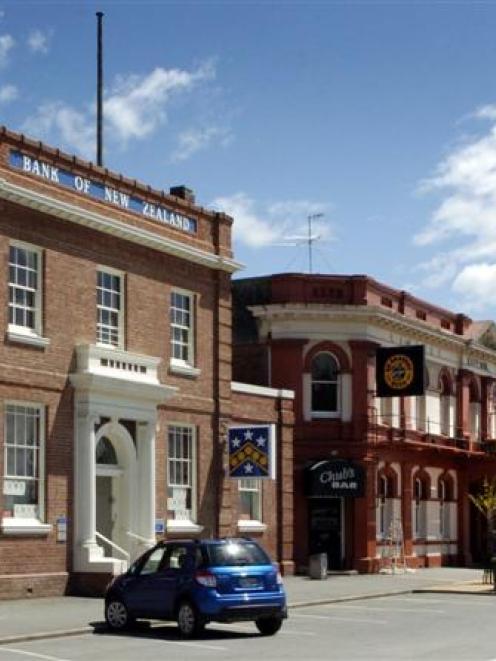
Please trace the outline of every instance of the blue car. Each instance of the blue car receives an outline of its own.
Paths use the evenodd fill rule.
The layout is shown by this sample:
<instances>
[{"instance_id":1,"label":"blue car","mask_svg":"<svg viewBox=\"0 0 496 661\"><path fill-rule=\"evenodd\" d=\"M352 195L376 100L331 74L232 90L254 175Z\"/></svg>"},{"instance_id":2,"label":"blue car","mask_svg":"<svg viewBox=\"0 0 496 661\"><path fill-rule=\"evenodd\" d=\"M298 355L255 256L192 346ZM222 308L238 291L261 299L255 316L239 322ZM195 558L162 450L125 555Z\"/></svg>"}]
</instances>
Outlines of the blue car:
<instances>
[{"instance_id":1,"label":"blue car","mask_svg":"<svg viewBox=\"0 0 496 661\"><path fill-rule=\"evenodd\" d=\"M129 626L138 618L166 620L176 620L182 637L197 636L209 622L223 622L254 621L261 635L273 635L278 631L287 615L286 597L281 576L265 551L254 541L247 539L217 539L213 540L188 540L161 542L135 561L127 572L116 578L109 586L105 598L105 618L108 626L114 630L122 630Z\"/></svg>"}]
</instances>

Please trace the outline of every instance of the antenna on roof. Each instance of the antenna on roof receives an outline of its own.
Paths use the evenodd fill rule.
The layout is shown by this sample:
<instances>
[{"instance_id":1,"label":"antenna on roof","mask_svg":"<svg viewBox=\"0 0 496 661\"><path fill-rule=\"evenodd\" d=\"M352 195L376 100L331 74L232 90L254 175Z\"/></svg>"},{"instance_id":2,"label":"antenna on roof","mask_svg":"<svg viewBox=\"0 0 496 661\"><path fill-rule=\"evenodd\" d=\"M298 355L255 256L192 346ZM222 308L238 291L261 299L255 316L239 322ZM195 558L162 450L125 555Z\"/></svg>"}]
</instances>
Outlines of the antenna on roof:
<instances>
[{"instance_id":1,"label":"antenna on roof","mask_svg":"<svg viewBox=\"0 0 496 661\"><path fill-rule=\"evenodd\" d=\"M102 44L103 22L103 12L96 12L97 20L97 147L96 160L98 166L103 166L103 161L102 155L103 147L103 48Z\"/></svg>"},{"instance_id":2,"label":"antenna on roof","mask_svg":"<svg viewBox=\"0 0 496 661\"><path fill-rule=\"evenodd\" d=\"M288 247L299 247L306 244L308 247L308 271L311 275L313 271L313 244L318 240L326 241L322 234L313 232L312 222L320 218L324 217L324 213L320 212L320 213L309 214L307 217L307 223L308 229L306 233L304 231L302 234L282 237L282 240L275 243L273 245Z\"/></svg>"},{"instance_id":3,"label":"antenna on roof","mask_svg":"<svg viewBox=\"0 0 496 661\"><path fill-rule=\"evenodd\" d=\"M318 235L312 235L312 221L323 217L324 213L314 213L307 216L308 224L308 237L307 239L308 243L309 265L309 273L312 274L313 267L312 262L312 246L314 241L321 237Z\"/></svg>"}]
</instances>

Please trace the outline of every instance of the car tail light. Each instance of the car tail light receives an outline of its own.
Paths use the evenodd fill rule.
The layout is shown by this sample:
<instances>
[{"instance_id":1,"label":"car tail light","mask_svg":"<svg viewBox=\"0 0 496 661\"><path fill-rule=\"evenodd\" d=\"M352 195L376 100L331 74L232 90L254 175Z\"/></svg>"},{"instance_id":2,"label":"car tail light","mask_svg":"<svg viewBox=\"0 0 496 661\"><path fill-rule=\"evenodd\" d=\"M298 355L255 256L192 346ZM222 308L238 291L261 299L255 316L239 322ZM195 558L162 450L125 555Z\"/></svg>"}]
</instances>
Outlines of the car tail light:
<instances>
[{"instance_id":1,"label":"car tail light","mask_svg":"<svg viewBox=\"0 0 496 661\"><path fill-rule=\"evenodd\" d=\"M277 585L283 585L283 580L280 572L278 570L276 577L276 581Z\"/></svg>"},{"instance_id":2,"label":"car tail light","mask_svg":"<svg viewBox=\"0 0 496 661\"><path fill-rule=\"evenodd\" d=\"M217 581L215 575L210 572L206 571L197 571L195 575L195 580L201 585L206 587L215 588L217 585Z\"/></svg>"}]
</instances>

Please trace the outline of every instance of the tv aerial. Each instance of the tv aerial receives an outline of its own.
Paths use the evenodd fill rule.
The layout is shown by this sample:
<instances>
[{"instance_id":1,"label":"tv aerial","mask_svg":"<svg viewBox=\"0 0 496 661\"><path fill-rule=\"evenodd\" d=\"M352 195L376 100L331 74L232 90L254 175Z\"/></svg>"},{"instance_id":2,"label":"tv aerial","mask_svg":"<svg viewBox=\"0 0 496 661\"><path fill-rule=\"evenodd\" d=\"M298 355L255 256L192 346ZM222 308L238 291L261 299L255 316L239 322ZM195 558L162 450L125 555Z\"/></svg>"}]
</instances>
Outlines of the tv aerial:
<instances>
[{"instance_id":1,"label":"tv aerial","mask_svg":"<svg viewBox=\"0 0 496 661\"><path fill-rule=\"evenodd\" d=\"M284 242L278 245L285 246L300 246L306 244L308 245L308 272L312 275L313 269L313 246L314 242L322 238L322 235L313 233L312 222L323 217L325 213L315 213L307 215L307 226L308 230L306 234L285 237Z\"/></svg>"}]
</instances>

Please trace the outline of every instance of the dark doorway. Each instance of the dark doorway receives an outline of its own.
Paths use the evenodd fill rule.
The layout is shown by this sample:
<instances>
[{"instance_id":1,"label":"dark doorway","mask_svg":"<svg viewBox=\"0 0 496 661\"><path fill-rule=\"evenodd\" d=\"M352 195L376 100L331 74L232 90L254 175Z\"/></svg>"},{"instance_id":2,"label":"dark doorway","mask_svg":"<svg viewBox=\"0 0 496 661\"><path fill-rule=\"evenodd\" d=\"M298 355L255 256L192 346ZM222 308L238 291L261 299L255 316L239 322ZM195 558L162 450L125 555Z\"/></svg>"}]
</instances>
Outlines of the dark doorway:
<instances>
[{"instance_id":1,"label":"dark doorway","mask_svg":"<svg viewBox=\"0 0 496 661\"><path fill-rule=\"evenodd\" d=\"M341 498L331 498L327 499L315 498L309 498L309 546L310 554L321 553L326 553L328 558L328 568L332 570L341 569L343 560L342 555L342 502Z\"/></svg>"}]
</instances>

